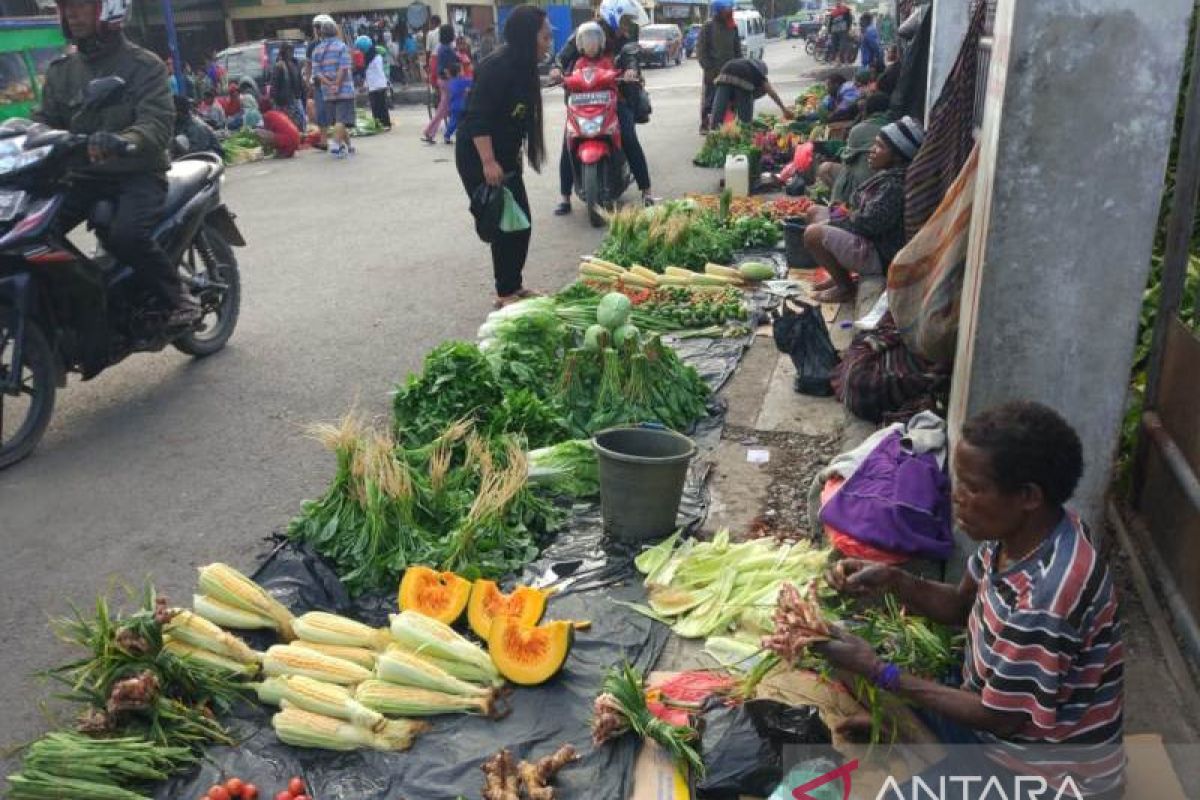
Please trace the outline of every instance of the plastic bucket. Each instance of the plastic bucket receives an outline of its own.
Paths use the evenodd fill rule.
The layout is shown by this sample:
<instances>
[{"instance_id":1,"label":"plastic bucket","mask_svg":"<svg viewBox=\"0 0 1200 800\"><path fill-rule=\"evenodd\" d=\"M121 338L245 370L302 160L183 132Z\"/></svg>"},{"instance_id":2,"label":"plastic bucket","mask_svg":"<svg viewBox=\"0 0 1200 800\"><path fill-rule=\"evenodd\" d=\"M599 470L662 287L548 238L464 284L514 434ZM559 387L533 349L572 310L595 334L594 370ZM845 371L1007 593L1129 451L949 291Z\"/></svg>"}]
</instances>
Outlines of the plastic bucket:
<instances>
[{"instance_id":1,"label":"plastic bucket","mask_svg":"<svg viewBox=\"0 0 1200 800\"><path fill-rule=\"evenodd\" d=\"M817 266L816 261L809 252L804 245L804 234L808 224L799 217L793 217L785 220L784 225L785 253L789 269L811 269Z\"/></svg>"},{"instance_id":2,"label":"plastic bucket","mask_svg":"<svg viewBox=\"0 0 1200 800\"><path fill-rule=\"evenodd\" d=\"M663 537L674 531L688 466L696 452L695 444L687 437L666 429L645 427L621 427L598 432L592 440L598 459L603 527L607 536L614 540L625 542L639 542Z\"/></svg>"}]
</instances>

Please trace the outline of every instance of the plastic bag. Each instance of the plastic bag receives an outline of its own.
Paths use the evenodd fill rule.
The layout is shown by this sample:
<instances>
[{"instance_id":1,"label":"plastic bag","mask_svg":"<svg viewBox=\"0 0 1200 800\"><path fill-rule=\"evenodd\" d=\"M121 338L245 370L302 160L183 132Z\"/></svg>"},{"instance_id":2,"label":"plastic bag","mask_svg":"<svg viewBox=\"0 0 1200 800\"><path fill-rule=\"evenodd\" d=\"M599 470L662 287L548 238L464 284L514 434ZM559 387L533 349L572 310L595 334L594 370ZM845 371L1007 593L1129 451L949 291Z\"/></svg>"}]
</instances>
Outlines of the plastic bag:
<instances>
[{"instance_id":1,"label":"plastic bag","mask_svg":"<svg viewBox=\"0 0 1200 800\"><path fill-rule=\"evenodd\" d=\"M695 786L701 798L745 795L764 797L783 777L781 752L779 747L760 734L751 714L744 705L728 706L725 698L709 698L703 707L704 726L701 739L705 773Z\"/></svg>"},{"instance_id":2,"label":"plastic bag","mask_svg":"<svg viewBox=\"0 0 1200 800\"><path fill-rule=\"evenodd\" d=\"M816 781L839 767L833 760L821 758L804 762L791 770L767 800L791 800L798 796L808 797L812 800L843 800L844 794L843 784L844 778L835 778L822 785L806 789L802 795L796 795L795 790Z\"/></svg>"},{"instance_id":3,"label":"plastic bag","mask_svg":"<svg viewBox=\"0 0 1200 800\"><path fill-rule=\"evenodd\" d=\"M494 187L486 183L482 183L472 192L470 200L470 211L474 218L476 233L483 242L490 243L501 233L501 221L505 205L504 196L499 187Z\"/></svg>"},{"instance_id":4,"label":"plastic bag","mask_svg":"<svg viewBox=\"0 0 1200 800\"><path fill-rule=\"evenodd\" d=\"M785 303L781 314L773 320L773 336L779 351L789 355L797 372L794 389L799 393L814 396L832 396L831 378L839 359L824 322L816 307L802 303Z\"/></svg>"},{"instance_id":5,"label":"plastic bag","mask_svg":"<svg viewBox=\"0 0 1200 800\"><path fill-rule=\"evenodd\" d=\"M507 187L503 187L503 206L499 222L499 231L506 233L512 233L527 230L532 226L527 215L517 202L511 191Z\"/></svg>"}]
</instances>

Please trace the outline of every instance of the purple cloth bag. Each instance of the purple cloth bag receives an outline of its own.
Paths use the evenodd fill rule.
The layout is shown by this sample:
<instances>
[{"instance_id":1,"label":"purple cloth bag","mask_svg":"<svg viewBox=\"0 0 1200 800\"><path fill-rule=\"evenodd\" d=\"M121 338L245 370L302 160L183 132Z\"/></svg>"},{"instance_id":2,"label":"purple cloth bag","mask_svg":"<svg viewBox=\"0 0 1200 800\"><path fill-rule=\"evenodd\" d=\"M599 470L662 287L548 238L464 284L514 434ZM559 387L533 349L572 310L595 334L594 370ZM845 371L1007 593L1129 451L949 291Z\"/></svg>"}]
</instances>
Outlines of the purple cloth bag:
<instances>
[{"instance_id":1,"label":"purple cloth bag","mask_svg":"<svg viewBox=\"0 0 1200 800\"><path fill-rule=\"evenodd\" d=\"M881 442L821 510L820 517L823 522L864 543L893 553L944 560L952 554L950 482L933 453L914 455L903 446L901 433L895 432Z\"/></svg>"}]
</instances>

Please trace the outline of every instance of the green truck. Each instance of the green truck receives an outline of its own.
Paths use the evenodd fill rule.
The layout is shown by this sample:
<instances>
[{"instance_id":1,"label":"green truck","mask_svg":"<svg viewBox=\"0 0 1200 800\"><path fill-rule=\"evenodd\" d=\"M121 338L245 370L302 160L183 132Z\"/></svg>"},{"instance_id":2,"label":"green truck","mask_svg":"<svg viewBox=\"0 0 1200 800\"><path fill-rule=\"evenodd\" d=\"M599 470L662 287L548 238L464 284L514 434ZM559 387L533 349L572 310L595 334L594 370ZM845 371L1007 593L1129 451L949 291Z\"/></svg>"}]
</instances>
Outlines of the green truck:
<instances>
[{"instance_id":1,"label":"green truck","mask_svg":"<svg viewBox=\"0 0 1200 800\"><path fill-rule=\"evenodd\" d=\"M16 117L27 117L40 102L42 86L49 63L66 51L66 43L58 17L12 17L0 19L0 120Z\"/></svg>"}]
</instances>

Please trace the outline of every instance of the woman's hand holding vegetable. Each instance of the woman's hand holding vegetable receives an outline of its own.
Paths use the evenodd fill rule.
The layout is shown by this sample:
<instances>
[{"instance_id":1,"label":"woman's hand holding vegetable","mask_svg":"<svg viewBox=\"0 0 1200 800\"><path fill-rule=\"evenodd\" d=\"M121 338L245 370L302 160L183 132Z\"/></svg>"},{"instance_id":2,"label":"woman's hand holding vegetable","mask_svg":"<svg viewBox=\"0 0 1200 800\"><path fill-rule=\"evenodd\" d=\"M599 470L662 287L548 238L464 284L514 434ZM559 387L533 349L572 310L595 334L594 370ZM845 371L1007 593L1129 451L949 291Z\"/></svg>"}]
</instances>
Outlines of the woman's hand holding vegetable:
<instances>
[{"instance_id":1,"label":"woman's hand holding vegetable","mask_svg":"<svg viewBox=\"0 0 1200 800\"><path fill-rule=\"evenodd\" d=\"M823 658L833 667L855 674L870 677L875 673L879 665L879 660L873 647L864 639L847 631L839 626L832 626L831 631L832 638L827 641L815 643L811 646L812 651Z\"/></svg>"},{"instance_id":2,"label":"woman's hand holding vegetable","mask_svg":"<svg viewBox=\"0 0 1200 800\"><path fill-rule=\"evenodd\" d=\"M830 586L840 593L855 596L877 596L889 591L895 591L900 583L898 571L893 567L858 559L843 559L834 564L827 572L826 579Z\"/></svg>"}]
</instances>

